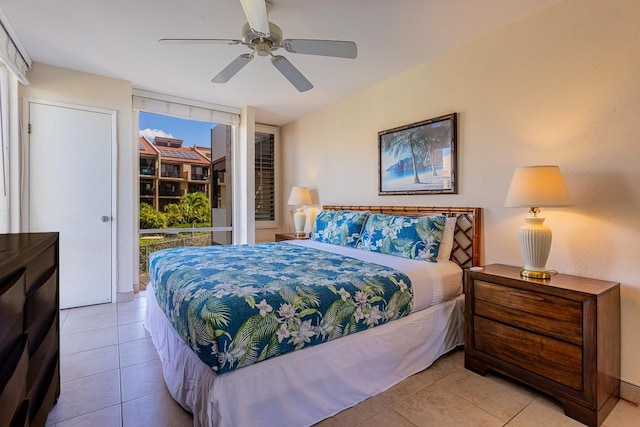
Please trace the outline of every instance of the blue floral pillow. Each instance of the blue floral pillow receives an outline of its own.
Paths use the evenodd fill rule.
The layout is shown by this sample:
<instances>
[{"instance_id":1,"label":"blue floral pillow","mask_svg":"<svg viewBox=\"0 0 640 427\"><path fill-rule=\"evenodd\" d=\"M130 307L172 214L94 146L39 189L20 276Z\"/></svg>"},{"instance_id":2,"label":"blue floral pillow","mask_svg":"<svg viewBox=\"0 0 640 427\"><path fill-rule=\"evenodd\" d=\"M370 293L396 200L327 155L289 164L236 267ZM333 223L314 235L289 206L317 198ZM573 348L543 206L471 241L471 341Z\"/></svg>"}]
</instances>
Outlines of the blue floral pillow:
<instances>
[{"instance_id":1,"label":"blue floral pillow","mask_svg":"<svg viewBox=\"0 0 640 427\"><path fill-rule=\"evenodd\" d=\"M355 247L360 237L360 233L369 213L368 211L361 212L343 211L335 211L323 210L317 215L311 235L311 239L316 241L351 247Z\"/></svg>"},{"instance_id":2,"label":"blue floral pillow","mask_svg":"<svg viewBox=\"0 0 640 427\"><path fill-rule=\"evenodd\" d=\"M405 217L381 214L372 214L368 218L357 246L358 248L411 259L419 259L436 262L446 220L444 216Z\"/></svg>"}]
</instances>

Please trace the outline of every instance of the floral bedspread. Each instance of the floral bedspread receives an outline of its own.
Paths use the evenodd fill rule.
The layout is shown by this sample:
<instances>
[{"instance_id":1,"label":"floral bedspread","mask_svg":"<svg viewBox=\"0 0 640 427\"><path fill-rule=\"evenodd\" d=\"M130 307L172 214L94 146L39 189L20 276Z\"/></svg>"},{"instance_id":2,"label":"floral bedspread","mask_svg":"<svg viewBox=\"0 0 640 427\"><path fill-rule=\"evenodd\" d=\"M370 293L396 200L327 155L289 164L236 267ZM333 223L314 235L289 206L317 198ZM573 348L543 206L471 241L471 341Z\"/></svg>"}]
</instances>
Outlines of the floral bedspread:
<instances>
[{"instance_id":1,"label":"floral bedspread","mask_svg":"<svg viewBox=\"0 0 640 427\"><path fill-rule=\"evenodd\" d=\"M331 340L395 320L410 313L413 300L411 283L406 275L394 269L315 249L282 243L269 243L258 245L195 247L169 249L152 253L149 260L150 279L159 305L177 331L203 362L221 374L268 358Z\"/></svg>"}]
</instances>

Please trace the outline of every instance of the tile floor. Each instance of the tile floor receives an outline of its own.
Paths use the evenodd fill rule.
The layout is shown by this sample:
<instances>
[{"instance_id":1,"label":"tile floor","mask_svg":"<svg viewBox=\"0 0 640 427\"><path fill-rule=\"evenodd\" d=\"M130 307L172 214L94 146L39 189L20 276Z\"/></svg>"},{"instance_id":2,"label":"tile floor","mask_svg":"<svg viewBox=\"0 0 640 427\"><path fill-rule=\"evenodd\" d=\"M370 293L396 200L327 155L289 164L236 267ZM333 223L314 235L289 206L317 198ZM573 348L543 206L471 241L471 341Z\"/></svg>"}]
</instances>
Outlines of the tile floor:
<instances>
[{"instance_id":1,"label":"tile floor","mask_svg":"<svg viewBox=\"0 0 640 427\"><path fill-rule=\"evenodd\" d=\"M158 356L143 323L146 300L145 292L141 292L130 302L93 306L61 311L61 395L47 421L47 426L68 427L74 426L109 427L113 426L138 427L176 427L192 425L192 416L171 399L163 382ZM352 426L410 427L415 426L481 426L544 427L581 426L578 422L565 416L557 403L520 385L493 375L482 377L463 368L463 351L456 351L442 357L429 368L409 378L388 390L317 424L317 427ZM640 426L640 407L625 401L620 401L603 425L609 427Z\"/></svg>"}]
</instances>

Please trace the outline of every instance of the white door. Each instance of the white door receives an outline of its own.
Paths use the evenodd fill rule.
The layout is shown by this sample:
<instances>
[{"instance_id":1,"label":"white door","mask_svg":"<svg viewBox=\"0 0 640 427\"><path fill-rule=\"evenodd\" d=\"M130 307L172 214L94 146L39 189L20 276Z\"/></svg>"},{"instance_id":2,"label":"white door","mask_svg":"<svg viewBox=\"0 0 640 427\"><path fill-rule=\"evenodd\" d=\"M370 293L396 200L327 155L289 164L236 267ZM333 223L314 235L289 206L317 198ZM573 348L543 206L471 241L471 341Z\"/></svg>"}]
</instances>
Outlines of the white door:
<instances>
[{"instance_id":1,"label":"white door","mask_svg":"<svg viewBox=\"0 0 640 427\"><path fill-rule=\"evenodd\" d=\"M112 302L112 153L115 112L96 110L87 110L77 107L29 101L29 124L30 130L27 149L28 165L28 228L33 232L56 231L60 232L60 307L65 308Z\"/></svg>"}]
</instances>

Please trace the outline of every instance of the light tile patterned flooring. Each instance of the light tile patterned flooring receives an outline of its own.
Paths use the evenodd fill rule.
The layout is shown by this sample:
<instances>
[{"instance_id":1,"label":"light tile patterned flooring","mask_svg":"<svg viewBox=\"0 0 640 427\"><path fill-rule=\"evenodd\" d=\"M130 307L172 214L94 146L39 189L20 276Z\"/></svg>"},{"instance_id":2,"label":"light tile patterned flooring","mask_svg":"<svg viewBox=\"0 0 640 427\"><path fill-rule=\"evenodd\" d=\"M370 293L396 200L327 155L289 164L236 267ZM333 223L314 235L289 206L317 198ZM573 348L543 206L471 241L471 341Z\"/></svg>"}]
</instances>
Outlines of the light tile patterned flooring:
<instances>
[{"instance_id":1,"label":"light tile patterned flooring","mask_svg":"<svg viewBox=\"0 0 640 427\"><path fill-rule=\"evenodd\" d=\"M179 427L192 425L192 416L174 402L164 385L158 355L143 324L146 301L145 292L140 292L133 301L87 307L61 311L61 395L47 421L47 426L68 427L109 427L113 426L140 427ZM545 427L580 426L581 424L565 416L556 402L513 382L490 374L483 378L463 368L463 351L455 351L439 359L429 368L409 378L386 391L319 423L316 427L353 426L410 427L415 426L486 426ZM640 407L621 400L603 425L608 427L640 426Z\"/></svg>"}]
</instances>

